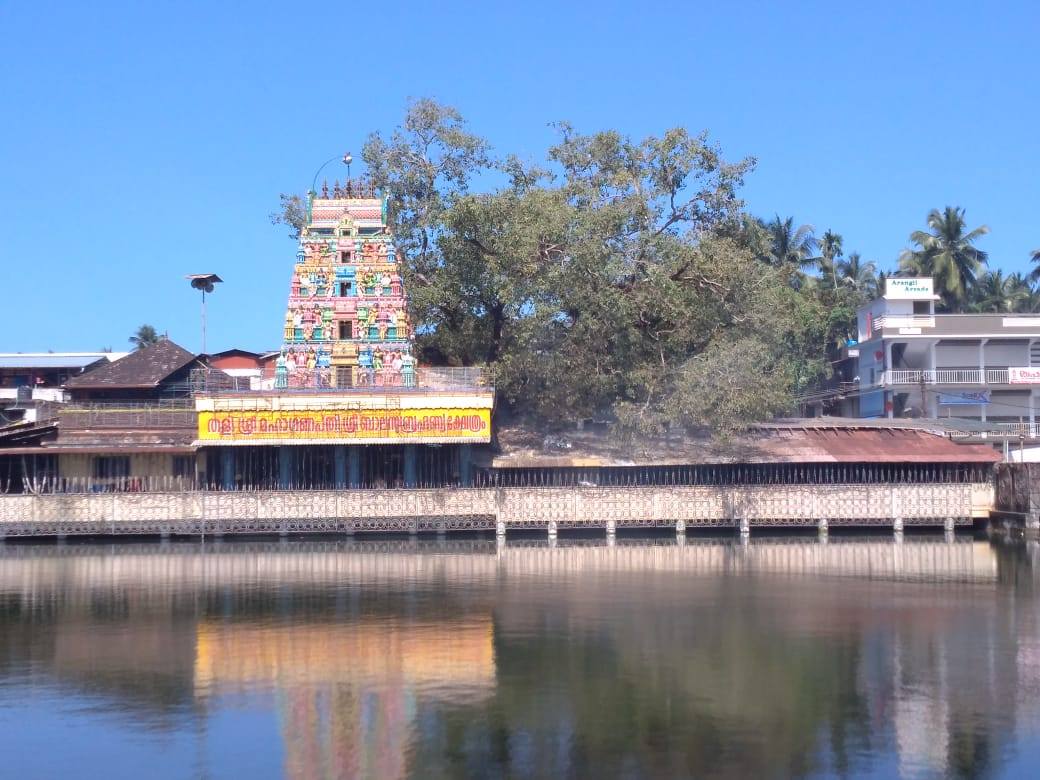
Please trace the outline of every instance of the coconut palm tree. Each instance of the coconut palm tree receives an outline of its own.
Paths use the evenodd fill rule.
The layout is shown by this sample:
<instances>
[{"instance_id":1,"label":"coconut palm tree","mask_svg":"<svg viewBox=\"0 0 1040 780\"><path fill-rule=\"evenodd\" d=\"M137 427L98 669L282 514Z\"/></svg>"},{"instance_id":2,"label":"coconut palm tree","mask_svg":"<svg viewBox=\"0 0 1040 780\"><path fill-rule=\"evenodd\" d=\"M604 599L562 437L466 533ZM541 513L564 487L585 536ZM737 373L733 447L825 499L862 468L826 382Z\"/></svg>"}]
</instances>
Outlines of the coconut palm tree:
<instances>
[{"instance_id":1,"label":"coconut palm tree","mask_svg":"<svg viewBox=\"0 0 1040 780\"><path fill-rule=\"evenodd\" d=\"M135 350L139 350L156 343L160 340L157 332L153 326L146 324L142 324L137 330L128 340L133 345Z\"/></svg>"},{"instance_id":2,"label":"coconut palm tree","mask_svg":"<svg viewBox=\"0 0 1040 780\"><path fill-rule=\"evenodd\" d=\"M1012 313L1021 310L1029 300L1031 290L1024 277L1020 274L1005 276L1001 270L986 271L979 277L972 289L972 299L969 305L970 311L984 313Z\"/></svg>"},{"instance_id":3,"label":"coconut palm tree","mask_svg":"<svg viewBox=\"0 0 1040 780\"><path fill-rule=\"evenodd\" d=\"M864 262L858 252L851 252L847 259L838 261L836 268L841 283L850 286L855 290L866 300L877 297L878 291L878 282L876 264L871 261Z\"/></svg>"},{"instance_id":4,"label":"coconut palm tree","mask_svg":"<svg viewBox=\"0 0 1040 780\"><path fill-rule=\"evenodd\" d=\"M910 236L910 242L918 248L904 250L900 257L900 273L933 276L936 290L948 308L961 309L968 302L972 286L988 259L987 253L974 246L974 242L990 231L985 225L967 232L963 208L947 206L942 212L933 208L926 220L931 231L914 231Z\"/></svg>"},{"instance_id":5,"label":"coconut palm tree","mask_svg":"<svg viewBox=\"0 0 1040 780\"><path fill-rule=\"evenodd\" d=\"M1032 284L1040 280L1040 249L1033 249L1030 254L1030 261L1036 265L1030 272L1028 275L1028 279Z\"/></svg>"},{"instance_id":6,"label":"coconut palm tree","mask_svg":"<svg viewBox=\"0 0 1040 780\"><path fill-rule=\"evenodd\" d=\"M1035 298L1034 289L1027 275L1017 272L1009 276L1008 280L1009 288L1009 296L1012 302L1014 312L1031 312L1035 310L1032 307Z\"/></svg>"},{"instance_id":7,"label":"coconut palm tree","mask_svg":"<svg viewBox=\"0 0 1040 780\"><path fill-rule=\"evenodd\" d=\"M776 266L793 265L799 268L815 263L814 254L817 247L817 241L814 234L814 228L810 225L795 226L793 216L783 220L777 215L766 226L770 240L769 254L771 263Z\"/></svg>"},{"instance_id":8,"label":"coconut palm tree","mask_svg":"<svg viewBox=\"0 0 1040 780\"><path fill-rule=\"evenodd\" d=\"M836 265L843 252L843 240L842 236L828 229L823 235L819 242L820 257L816 260L823 277L829 277L833 283L834 289L838 288L838 275Z\"/></svg>"}]
</instances>

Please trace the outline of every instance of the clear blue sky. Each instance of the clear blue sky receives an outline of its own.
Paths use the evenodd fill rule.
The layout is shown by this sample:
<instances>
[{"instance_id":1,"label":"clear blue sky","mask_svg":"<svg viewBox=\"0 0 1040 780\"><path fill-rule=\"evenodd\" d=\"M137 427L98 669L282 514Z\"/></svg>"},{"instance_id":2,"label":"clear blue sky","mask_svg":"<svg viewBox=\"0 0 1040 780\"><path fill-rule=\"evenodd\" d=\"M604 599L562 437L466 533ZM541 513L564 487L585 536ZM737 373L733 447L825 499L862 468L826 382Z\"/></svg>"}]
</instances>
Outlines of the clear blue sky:
<instances>
[{"instance_id":1,"label":"clear blue sky","mask_svg":"<svg viewBox=\"0 0 1040 780\"><path fill-rule=\"evenodd\" d=\"M768 217L776 213L844 234L846 247L889 267L933 206L963 205L970 226L987 223L993 232L981 243L999 268L1022 271L1040 240L1037 185L1040 160L1039 6L1035 2L791 3L361 3L0 2L0 262L4 263L2 351L125 349L129 333L146 321L189 348L199 348L198 297L181 278L188 272L218 272L226 281L210 302L209 348L278 346L294 244L267 220L280 191L304 191L320 162L347 149L357 152L368 131L393 127L410 97L430 96L457 107L499 149L537 159L554 137L546 123L565 118L584 131L615 127L639 137L676 125L708 130L730 159L752 154L760 160L743 193L751 212Z\"/></svg>"}]
</instances>

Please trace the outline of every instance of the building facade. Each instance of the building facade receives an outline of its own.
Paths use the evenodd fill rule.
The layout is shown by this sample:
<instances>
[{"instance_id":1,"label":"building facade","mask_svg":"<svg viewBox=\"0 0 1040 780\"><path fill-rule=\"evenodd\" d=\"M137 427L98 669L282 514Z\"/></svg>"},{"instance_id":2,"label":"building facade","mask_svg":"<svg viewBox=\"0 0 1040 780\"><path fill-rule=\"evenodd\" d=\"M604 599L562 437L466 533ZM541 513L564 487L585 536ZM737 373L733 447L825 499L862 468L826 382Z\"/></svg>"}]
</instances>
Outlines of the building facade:
<instances>
[{"instance_id":1,"label":"building facade","mask_svg":"<svg viewBox=\"0 0 1040 780\"><path fill-rule=\"evenodd\" d=\"M366 183L353 181L310 195L307 224L302 229L291 276L280 351L274 362L246 382L227 383L224 372L207 369L195 384L200 470L206 483L224 488L369 487L467 485L472 483L473 447L490 443L494 391L478 368L417 368L407 310L407 299L383 200Z\"/></svg>"},{"instance_id":2,"label":"building facade","mask_svg":"<svg viewBox=\"0 0 1040 780\"><path fill-rule=\"evenodd\" d=\"M1040 316L1025 314L936 314L932 278L889 278L883 296L858 310L858 343L847 348L850 361L854 361L856 376L851 378L857 389L844 403L843 413L849 416L955 418L969 421L999 423L1012 433L1018 425L1025 434L1035 435L1040 379Z\"/></svg>"}]
</instances>

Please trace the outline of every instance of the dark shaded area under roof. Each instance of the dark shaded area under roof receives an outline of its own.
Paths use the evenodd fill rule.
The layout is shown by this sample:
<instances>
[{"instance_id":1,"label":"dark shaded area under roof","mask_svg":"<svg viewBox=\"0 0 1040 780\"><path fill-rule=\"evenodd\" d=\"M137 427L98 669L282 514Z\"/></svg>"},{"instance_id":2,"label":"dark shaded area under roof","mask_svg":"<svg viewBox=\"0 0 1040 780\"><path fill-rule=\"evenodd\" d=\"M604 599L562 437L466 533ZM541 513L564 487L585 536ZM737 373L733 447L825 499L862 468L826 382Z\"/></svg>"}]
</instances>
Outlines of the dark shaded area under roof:
<instances>
[{"instance_id":1,"label":"dark shaded area under roof","mask_svg":"<svg viewBox=\"0 0 1040 780\"><path fill-rule=\"evenodd\" d=\"M71 390L112 389L146 389L155 387L168 377L196 360L196 356L168 339L164 339L154 344L131 353L125 357L94 369L85 374L69 379L65 386Z\"/></svg>"}]
</instances>

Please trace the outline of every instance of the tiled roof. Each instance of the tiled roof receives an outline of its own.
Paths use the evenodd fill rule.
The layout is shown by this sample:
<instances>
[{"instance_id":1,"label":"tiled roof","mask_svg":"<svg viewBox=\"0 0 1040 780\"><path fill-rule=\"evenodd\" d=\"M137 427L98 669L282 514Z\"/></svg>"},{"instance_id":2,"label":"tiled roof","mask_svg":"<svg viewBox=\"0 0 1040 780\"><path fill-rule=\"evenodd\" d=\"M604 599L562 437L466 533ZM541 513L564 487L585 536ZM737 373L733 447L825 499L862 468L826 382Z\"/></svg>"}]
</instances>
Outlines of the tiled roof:
<instances>
[{"instance_id":1,"label":"tiled roof","mask_svg":"<svg viewBox=\"0 0 1040 780\"><path fill-rule=\"evenodd\" d=\"M80 390L89 389L110 389L151 388L156 386L172 374L194 361L196 356L168 339L164 339L155 344L133 352L121 359L101 366L87 373L70 379L66 384L67 388Z\"/></svg>"}]
</instances>

